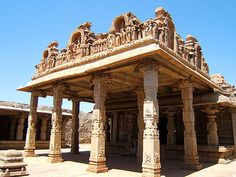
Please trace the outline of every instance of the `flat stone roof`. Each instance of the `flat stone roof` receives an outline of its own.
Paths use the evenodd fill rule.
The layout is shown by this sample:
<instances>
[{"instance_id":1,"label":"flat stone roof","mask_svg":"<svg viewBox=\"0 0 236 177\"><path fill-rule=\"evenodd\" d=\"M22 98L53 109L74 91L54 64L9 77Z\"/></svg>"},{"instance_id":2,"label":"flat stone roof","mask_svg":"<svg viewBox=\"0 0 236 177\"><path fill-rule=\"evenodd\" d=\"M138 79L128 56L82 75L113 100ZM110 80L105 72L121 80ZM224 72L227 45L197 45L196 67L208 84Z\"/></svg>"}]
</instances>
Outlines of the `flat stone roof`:
<instances>
[{"instance_id":1,"label":"flat stone roof","mask_svg":"<svg viewBox=\"0 0 236 177\"><path fill-rule=\"evenodd\" d=\"M7 110L22 111L29 112L30 110L30 105L28 104L13 102L8 101L4 101L0 100L0 109L5 110ZM53 109L53 107L41 105L39 107L38 105L37 112L40 113L44 113L51 114ZM62 109L62 114L67 116L71 116L71 110L67 109Z\"/></svg>"}]
</instances>

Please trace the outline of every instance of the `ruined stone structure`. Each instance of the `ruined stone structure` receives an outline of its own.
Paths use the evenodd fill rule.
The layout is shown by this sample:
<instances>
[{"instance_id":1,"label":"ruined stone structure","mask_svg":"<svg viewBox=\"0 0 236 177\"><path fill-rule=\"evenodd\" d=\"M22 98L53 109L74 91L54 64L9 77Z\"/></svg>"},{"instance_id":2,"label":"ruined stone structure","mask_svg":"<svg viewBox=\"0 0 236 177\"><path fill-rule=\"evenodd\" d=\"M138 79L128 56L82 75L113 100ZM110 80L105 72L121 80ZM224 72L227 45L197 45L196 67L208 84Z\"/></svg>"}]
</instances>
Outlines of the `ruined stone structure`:
<instances>
[{"instance_id":1,"label":"ruined stone structure","mask_svg":"<svg viewBox=\"0 0 236 177\"><path fill-rule=\"evenodd\" d=\"M91 151L89 160L88 171L95 172L106 172L108 169L106 165L106 151L137 155L137 161L142 163L142 177L159 177L161 173L161 158L183 159L185 163L185 168L197 170L202 168L201 161L228 162L236 150L236 109L235 88L226 83L221 75L209 76L209 68L203 55L200 44L194 36L188 35L185 40L177 33L171 16L162 8L156 8L155 17L142 23L132 12L123 14L115 18L108 33L96 34L91 31L91 23L87 22L81 25L73 32L65 49L59 50L57 41L50 43L43 53L41 61L36 67L36 74L28 84L17 90L31 92L31 102L29 120L29 126L26 144L26 152L30 154L34 152L36 109L38 96L49 95L54 97L54 106L52 118L52 128L50 140L50 150L49 159L53 162L61 162L61 128L62 124L61 115L61 108L62 98L71 99L73 104L72 117L76 117L78 113L78 104L81 100L95 103L92 119ZM73 130L76 130L77 123L73 121ZM77 136L77 131L72 135Z\"/></svg>"},{"instance_id":2,"label":"ruined stone structure","mask_svg":"<svg viewBox=\"0 0 236 177\"><path fill-rule=\"evenodd\" d=\"M12 102L0 101L0 123L1 127L0 136L0 149L20 149L24 148L25 144L26 137L28 124L28 118L30 112L29 105L25 104L17 103ZM38 118L35 124L35 132L36 144L35 144L37 148L48 148L49 146L50 135L51 127L51 122L50 120L52 112L52 108L45 106L39 106L37 110L36 114ZM67 122L71 119L71 113L67 110L63 110L63 132L65 132L65 126ZM65 134L62 134L62 146L66 148L65 139Z\"/></svg>"}]
</instances>

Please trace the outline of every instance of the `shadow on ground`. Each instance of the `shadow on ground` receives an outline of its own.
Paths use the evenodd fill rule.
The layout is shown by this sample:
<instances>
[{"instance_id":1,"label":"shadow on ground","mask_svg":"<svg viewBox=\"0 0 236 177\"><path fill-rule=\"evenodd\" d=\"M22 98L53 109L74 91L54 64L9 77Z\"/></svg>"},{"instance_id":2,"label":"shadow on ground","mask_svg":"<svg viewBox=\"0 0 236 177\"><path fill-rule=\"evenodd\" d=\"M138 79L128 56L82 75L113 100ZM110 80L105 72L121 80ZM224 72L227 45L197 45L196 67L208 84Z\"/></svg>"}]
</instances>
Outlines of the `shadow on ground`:
<instances>
[{"instance_id":1,"label":"shadow on ground","mask_svg":"<svg viewBox=\"0 0 236 177\"><path fill-rule=\"evenodd\" d=\"M137 164L136 157L129 156L113 155L109 154L105 157L107 157L107 167L110 169L108 170L115 169L141 173L142 169L141 164ZM183 170L183 161L177 160L163 160L162 158L161 166L162 164L161 174L167 177L180 177L187 176L195 172L194 171ZM64 161L70 161L87 164L89 163L89 159L90 151L84 151L77 154L72 154L68 152L65 152L62 154ZM215 164L204 163L204 168L210 167L211 166ZM46 156L49 154L41 154L38 156Z\"/></svg>"}]
</instances>

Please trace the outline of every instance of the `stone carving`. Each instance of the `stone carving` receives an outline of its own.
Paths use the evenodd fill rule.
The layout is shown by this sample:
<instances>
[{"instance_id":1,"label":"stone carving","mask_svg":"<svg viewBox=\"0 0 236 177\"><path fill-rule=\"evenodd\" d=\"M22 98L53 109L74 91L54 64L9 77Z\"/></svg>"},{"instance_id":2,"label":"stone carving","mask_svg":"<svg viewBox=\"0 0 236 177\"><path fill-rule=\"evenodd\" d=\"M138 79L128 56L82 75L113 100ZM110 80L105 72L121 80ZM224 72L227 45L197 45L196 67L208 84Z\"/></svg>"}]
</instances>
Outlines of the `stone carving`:
<instances>
[{"instance_id":1,"label":"stone carving","mask_svg":"<svg viewBox=\"0 0 236 177\"><path fill-rule=\"evenodd\" d=\"M184 58L188 61L193 65L200 69L204 72L208 74L209 71L207 63L206 63L204 58L202 54L202 50L201 47L198 42L196 38L190 35L189 34L186 38L186 41L184 50L185 54L184 53Z\"/></svg>"},{"instance_id":2,"label":"stone carving","mask_svg":"<svg viewBox=\"0 0 236 177\"><path fill-rule=\"evenodd\" d=\"M227 92L231 94L235 94L236 92L235 86L233 86L227 83L222 75L218 74L214 74L212 75L211 76L211 80L215 83L219 85L225 92Z\"/></svg>"},{"instance_id":3,"label":"stone carving","mask_svg":"<svg viewBox=\"0 0 236 177\"><path fill-rule=\"evenodd\" d=\"M22 153L15 150L6 150L8 151L1 152L0 155L0 176L2 177L19 176L24 176L29 175L26 169L27 163L26 165L23 161Z\"/></svg>"},{"instance_id":4,"label":"stone carving","mask_svg":"<svg viewBox=\"0 0 236 177\"><path fill-rule=\"evenodd\" d=\"M158 41L192 64L207 74L209 71L208 66L202 54L201 47L195 37L189 35L186 39L186 42L176 33L173 21L169 13L162 8L157 8L155 13L156 17L152 19L142 22L134 15L130 12L120 15L113 20L112 25L108 33L98 34L94 34L91 30L91 23L87 22L79 26L71 35L66 49L58 50L58 42L54 41L45 49L40 63L36 67L37 72L35 78L45 75L62 66L66 68L70 66L65 64L76 61L80 61L87 60L93 56L100 57L105 51L111 54L114 50L127 49L127 46L134 45L136 41L142 40L146 38L152 38Z\"/></svg>"}]
</instances>

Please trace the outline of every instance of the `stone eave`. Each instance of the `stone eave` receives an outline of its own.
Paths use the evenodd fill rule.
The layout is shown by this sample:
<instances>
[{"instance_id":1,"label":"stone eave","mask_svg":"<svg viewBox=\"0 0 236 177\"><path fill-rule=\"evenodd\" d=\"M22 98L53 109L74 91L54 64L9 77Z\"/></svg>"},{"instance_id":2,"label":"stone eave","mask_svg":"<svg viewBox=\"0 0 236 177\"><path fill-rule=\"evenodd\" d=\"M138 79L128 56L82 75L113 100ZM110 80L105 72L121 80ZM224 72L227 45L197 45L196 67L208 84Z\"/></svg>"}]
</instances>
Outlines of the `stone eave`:
<instances>
[{"instance_id":1,"label":"stone eave","mask_svg":"<svg viewBox=\"0 0 236 177\"><path fill-rule=\"evenodd\" d=\"M234 101L229 97L217 92L213 92L215 93L210 93L199 95L195 95L193 101L193 106L198 106L213 105L217 105L231 107L236 107L236 105ZM160 108L171 107L181 107L183 106L182 101L180 96L176 96L176 97L163 98L159 98ZM171 104L168 103L173 103Z\"/></svg>"},{"instance_id":2,"label":"stone eave","mask_svg":"<svg viewBox=\"0 0 236 177\"><path fill-rule=\"evenodd\" d=\"M28 83L26 86L18 88L17 90L22 91L30 92L38 88L38 87L53 83L61 80L65 80L69 78L87 75L89 74L105 68L119 64L122 64L146 57L153 57L154 55L158 55L162 56L175 67L178 67L183 70L191 76L202 82L206 85L214 89L222 90L219 86L212 82L207 74L204 73L199 69L192 65L170 49L156 39L152 37L148 37L143 39L139 41L121 46L118 48L111 51L105 51L100 54L96 54L89 57L83 58L78 62L74 61L74 63L70 65L56 68L46 75L36 78Z\"/></svg>"}]
</instances>

